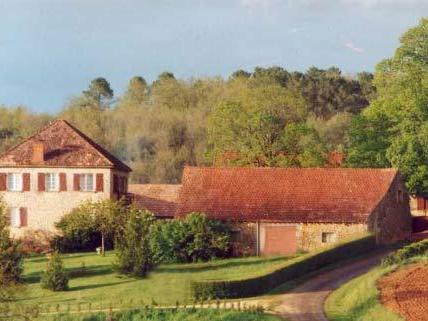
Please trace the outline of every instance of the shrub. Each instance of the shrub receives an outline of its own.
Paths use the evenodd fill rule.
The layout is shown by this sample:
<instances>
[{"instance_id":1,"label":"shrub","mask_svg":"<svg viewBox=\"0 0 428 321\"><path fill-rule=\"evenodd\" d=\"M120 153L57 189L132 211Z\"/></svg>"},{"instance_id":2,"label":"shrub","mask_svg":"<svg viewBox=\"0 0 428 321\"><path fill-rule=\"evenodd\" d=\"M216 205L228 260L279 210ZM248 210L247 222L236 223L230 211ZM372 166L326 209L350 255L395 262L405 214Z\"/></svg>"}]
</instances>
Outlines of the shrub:
<instances>
[{"instance_id":1,"label":"shrub","mask_svg":"<svg viewBox=\"0 0 428 321\"><path fill-rule=\"evenodd\" d=\"M55 237L55 235L51 232L46 231L42 230L26 230L21 240L21 246L23 254L44 254L52 252L52 242Z\"/></svg>"},{"instance_id":2,"label":"shrub","mask_svg":"<svg viewBox=\"0 0 428 321\"><path fill-rule=\"evenodd\" d=\"M121 202L117 202L110 200L96 201L98 202L89 201L82 204L63 217L55 226L61 231L61 235L56 237L53 241L53 245L54 249L60 252L92 251L101 246L103 254L104 248L109 249L113 248L114 239L123 223L122 222L124 211L124 207Z\"/></svg>"},{"instance_id":3,"label":"shrub","mask_svg":"<svg viewBox=\"0 0 428 321\"><path fill-rule=\"evenodd\" d=\"M59 254L55 252L51 256L48 262L46 270L41 279L41 287L47 289L54 291L64 291L68 289L68 277L64 269L61 258Z\"/></svg>"},{"instance_id":4,"label":"shrub","mask_svg":"<svg viewBox=\"0 0 428 321\"><path fill-rule=\"evenodd\" d=\"M153 228L150 242L155 258L159 262L169 263L176 262L189 262L206 261L215 258L221 258L229 256L231 251L230 231L227 225L218 221L209 219L205 215L198 213L190 213L184 220L160 221Z\"/></svg>"},{"instance_id":5,"label":"shrub","mask_svg":"<svg viewBox=\"0 0 428 321\"><path fill-rule=\"evenodd\" d=\"M410 258L418 256L428 256L428 240L424 240L422 241L410 244L388 255L387 257L383 259L382 264L384 266L388 266L390 265L406 263Z\"/></svg>"},{"instance_id":6,"label":"shrub","mask_svg":"<svg viewBox=\"0 0 428 321\"><path fill-rule=\"evenodd\" d=\"M125 222L121 236L117 238L116 249L116 262L114 266L117 271L121 273L134 275L135 276L143 277L154 267L154 260L153 253L150 247L150 232L155 219L152 213L146 210L141 210L134 208L130 208L127 221Z\"/></svg>"},{"instance_id":7,"label":"shrub","mask_svg":"<svg viewBox=\"0 0 428 321\"><path fill-rule=\"evenodd\" d=\"M0 288L5 288L13 285L20 282L23 269L23 254L20 247L20 243L17 241L12 239L9 234L8 224L8 220L6 216L6 212L4 204L0 200Z\"/></svg>"},{"instance_id":8,"label":"shrub","mask_svg":"<svg viewBox=\"0 0 428 321\"><path fill-rule=\"evenodd\" d=\"M376 242L374 236L369 236L357 240L342 244L327 250L304 256L304 259L294 262L267 274L257 277L242 280L220 281L214 281L192 282L191 287L192 295L197 299L222 298L234 298L254 296L262 294L288 281L305 276L307 274L334 263L336 263L365 253L376 248Z\"/></svg>"}]
</instances>

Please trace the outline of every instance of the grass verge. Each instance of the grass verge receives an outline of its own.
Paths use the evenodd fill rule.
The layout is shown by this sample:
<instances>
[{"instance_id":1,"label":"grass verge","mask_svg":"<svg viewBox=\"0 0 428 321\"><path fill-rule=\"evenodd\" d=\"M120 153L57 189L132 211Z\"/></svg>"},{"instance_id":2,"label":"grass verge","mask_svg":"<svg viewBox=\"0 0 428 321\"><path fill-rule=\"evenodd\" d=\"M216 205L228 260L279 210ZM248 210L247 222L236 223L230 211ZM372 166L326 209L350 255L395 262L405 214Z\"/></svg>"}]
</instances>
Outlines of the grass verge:
<instances>
[{"instance_id":1,"label":"grass verge","mask_svg":"<svg viewBox=\"0 0 428 321\"><path fill-rule=\"evenodd\" d=\"M377 267L365 274L350 281L342 286L331 294L326 301L325 306L325 312L330 321L404 321L401 317L391 311L386 309L379 301L379 292L376 286L377 280L385 274L393 271L395 267Z\"/></svg>"}]
</instances>

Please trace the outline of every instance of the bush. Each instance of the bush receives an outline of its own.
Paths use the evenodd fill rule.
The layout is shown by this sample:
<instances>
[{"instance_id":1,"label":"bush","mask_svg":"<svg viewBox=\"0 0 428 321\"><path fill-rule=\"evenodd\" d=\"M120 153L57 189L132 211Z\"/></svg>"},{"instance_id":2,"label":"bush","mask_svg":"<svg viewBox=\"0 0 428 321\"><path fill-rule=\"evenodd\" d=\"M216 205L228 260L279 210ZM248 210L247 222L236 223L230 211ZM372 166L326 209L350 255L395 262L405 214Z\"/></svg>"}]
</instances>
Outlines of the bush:
<instances>
[{"instance_id":1,"label":"bush","mask_svg":"<svg viewBox=\"0 0 428 321\"><path fill-rule=\"evenodd\" d=\"M52 243L52 247L57 251L64 253L65 252L94 251L96 248L104 245L106 249L112 249L115 237L119 228L123 224L122 220L124 212L124 208L121 202L117 202L110 200L96 201L98 202L89 201L82 204L63 217L55 226L62 232L60 236L55 237Z\"/></svg>"},{"instance_id":2,"label":"bush","mask_svg":"<svg viewBox=\"0 0 428 321\"><path fill-rule=\"evenodd\" d=\"M21 247L24 254L44 254L52 252L52 242L55 237L55 235L51 232L46 231L42 230L26 230L21 240Z\"/></svg>"},{"instance_id":3,"label":"bush","mask_svg":"<svg viewBox=\"0 0 428 321\"><path fill-rule=\"evenodd\" d=\"M150 247L150 232L155 219L152 213L146 210L141 210L134 208L130 208L128 215L128 219L125 223L121 236L117 238L116 249L116 255L117 259L114 265L115 269L120 273L129 274L136 276L143 277L154 267L154 258L153 253Z\"/></svg>"},{"instance_id":4,"label":"bush","mask_svg":"<svg viewBox=\"0 0 428 321\"><path fill-rule=\"evenodd\" d=\"M8 221L5 215L6 211L3 203L0 200L0 288L5 288L13 285L21 281L21 277L23 270L23 254L21 250L20 243L17 241L12 239L9 234Z\"/></svg>"},{"instance_id":5,"label":"bush","mask_svg":"<svg viewBox=\"0 0 428 321\"><path fill-rule=\"evenodd\" d=\"M170 263L182 263L202 261L206 261L215 258L223 258L229 256L231 252L230 231L227 225L218 221L209 219L205 215L198 213L190 213L184 220L158 221L152 231L150 242L153 253L157 262Z\"/></svg>"},{"instance_id":6,"label":"bush","mask_svg":"<svg viewBox=\"0 0 428 321\"><path fill-rule=\"evenodd\" d=\"M62 261L60 255L55 252L51 256L48 262L46 270L41 279L41 287L45 289L49 289L53 291L64 291L68 289L68 281L69 283L68 277L63 267Z\"/></svg>"},{"instance_id":7,"label":"bush","mask_svg":"<svg viewBox=\"0 0 428 321\"><path fill-rule=\"evenodd\" d=\"M305 276L307 274L334 263L336 263L365 253L376 248L376 242L374 236L369 236L357 240L342 244L333 248L305 256L304 259L287 265L268 274L248 279L227 281L214 281L192 282L191 287L192 295L197 299L222 298L236 298L254 296L265 293L281 284L291 280Z\"/></svg>"},{"instance_id":8,"label":"bush","mask_svg":"<svg viewBox=\"0 0 428 321\"><path fill-rule=\"evenodd\" d=\"M384 266L388 266L396 264L402 264L406 262L413 257L420 256L428 256L428 240L424 240L422 241L410 244L390 254L385 258L383 259L382 264Z\"/></svg>"}]
</instances>

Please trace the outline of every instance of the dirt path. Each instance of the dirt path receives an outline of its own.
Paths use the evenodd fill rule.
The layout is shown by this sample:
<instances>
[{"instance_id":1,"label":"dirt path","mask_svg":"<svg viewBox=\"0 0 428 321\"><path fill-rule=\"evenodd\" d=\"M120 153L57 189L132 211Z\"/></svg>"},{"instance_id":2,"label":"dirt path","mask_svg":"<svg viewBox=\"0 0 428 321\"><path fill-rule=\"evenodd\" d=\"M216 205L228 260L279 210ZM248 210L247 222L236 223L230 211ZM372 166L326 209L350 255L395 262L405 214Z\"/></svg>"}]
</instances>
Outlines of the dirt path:
<instances>
[{"instance_id":1,"label":"dirt path","mask_svg":"<svg viewBox=\"0 0 428 321\"><path fill-rule=\"evenodd\" d=\"M378 264L385 253L383 252L362 260L346 264L339 268L321 274L307 281L301 285L287 293L279 295L281 303L273 310L290 321L329 321L325 316L323 305L329 293L336 289L351 279L360 275L366 272Z\"/></svg>"}]
</instances>

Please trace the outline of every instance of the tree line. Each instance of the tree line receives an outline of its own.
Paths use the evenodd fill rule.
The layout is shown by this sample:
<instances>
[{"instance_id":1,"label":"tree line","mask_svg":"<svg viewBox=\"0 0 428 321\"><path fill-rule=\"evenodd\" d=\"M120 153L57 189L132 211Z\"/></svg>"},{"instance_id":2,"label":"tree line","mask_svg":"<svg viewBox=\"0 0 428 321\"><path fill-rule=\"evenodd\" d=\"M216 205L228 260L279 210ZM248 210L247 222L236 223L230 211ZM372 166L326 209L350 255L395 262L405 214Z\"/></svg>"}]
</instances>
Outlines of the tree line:
<instances>
[{"instance_id":1,"label":"tree line","mask_svg":"<svg viewBox=\"0 0 428 321\"><path fill-rule=\"evenodd\" d=\"M256 68L252 71L238 70L225 79L219 77L179 80L170 72L161 73L150 85L143 77L137 76L131 79L125 92L118 98L108 82L105 78L95 78L83 92L69 101L58 115L33 114L24 108L0 108L0 149L5 149L54 117L61 117L69 120L130 165L133 169L131 180L137 183L180 183L183 165L218 166L324 166L329 151L342 151L346 156L346 167L394 167L399 168L411 193L428 195L428 19L422 19L419 24L402 35L399 46L392 57L379 62L374 73L362 72L353 76L345 75L337 68L320 69L313 67L305 72L289 71L280 67Z\"/></svg>"},{"instance_id":2,"label":"tree line","mask_svg":"<svg viewBox=\"0 0 428 321\"><path fill-rule=\"evenodd\" d=\"M95 78L82 93L71 99L57 115L31 113L26 107L8 108L4 106L0 108L0 149L4 150L35 131L55 117L60 117L68 120L133 167L132 181L140 183L180 183L183 165L204 165L307 166L322 164L326 151L346 148L344 131L350 123L351 118L365 108L376 92L372 84L373 75L366 73L361 73L354 77L343 75L339 69L334 67L324 70L313 67L304 73L288 71L280 67L257 68L252 72L236 71L227 80L219 77L184 80L176 78L172 73L165 72L149 85L143 77L137 76L131 79L125 92L120 97L116 97L108 81L103 78Z\"/></svg>"}]
</instances>

